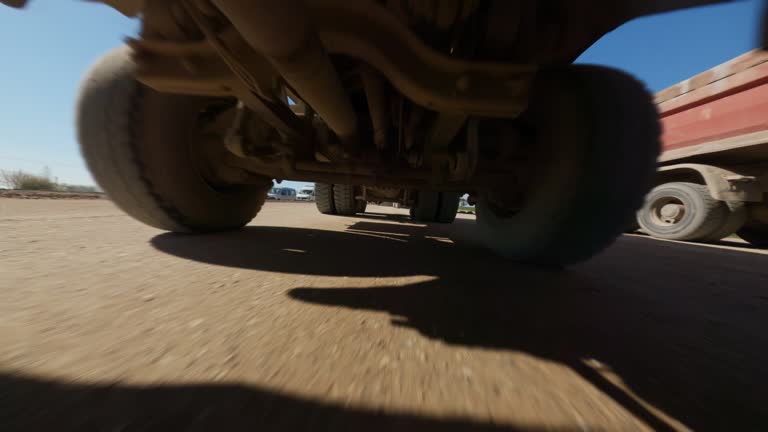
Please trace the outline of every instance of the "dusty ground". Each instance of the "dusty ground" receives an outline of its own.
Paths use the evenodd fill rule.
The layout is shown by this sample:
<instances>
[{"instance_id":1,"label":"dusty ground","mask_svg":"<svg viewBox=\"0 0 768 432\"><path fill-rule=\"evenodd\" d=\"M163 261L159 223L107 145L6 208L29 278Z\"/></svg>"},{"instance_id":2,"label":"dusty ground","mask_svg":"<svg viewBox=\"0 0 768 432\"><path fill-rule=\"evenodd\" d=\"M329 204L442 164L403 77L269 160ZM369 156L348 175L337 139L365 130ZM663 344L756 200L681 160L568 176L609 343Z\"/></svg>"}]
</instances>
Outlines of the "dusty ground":
<instances>
[{"instance_id":1,"label":"dusty ground","mask_svg":"<svg viewBox=\"0 0 768 432\"><path fill-rule=\"evenodd\" d=\"M714 247L624 237L605 254L563 273L512 265L466 242L473 223L467 215L450 228L410 224L399 210L372 207L370 211L400 214L344 218L318 215L312 205L269 203L251 227L237 233L197 237L170 235L134 222L106 201L0 201L0 431L66 430L277 430L535 430L768 430L768 256L737 242Z\"/></svg>"},{"instance_id":2,"label":"dusty ground","mask_svg":"<svg viewBox=\"0 0 768 432\"><path fill-rule=\"evenodd\" d=\"M106 195L102 193L78 192L41 191L21 190L16 190L0 189L0 198L33 199L105 199Z\"/></svg>"}]
</instances>

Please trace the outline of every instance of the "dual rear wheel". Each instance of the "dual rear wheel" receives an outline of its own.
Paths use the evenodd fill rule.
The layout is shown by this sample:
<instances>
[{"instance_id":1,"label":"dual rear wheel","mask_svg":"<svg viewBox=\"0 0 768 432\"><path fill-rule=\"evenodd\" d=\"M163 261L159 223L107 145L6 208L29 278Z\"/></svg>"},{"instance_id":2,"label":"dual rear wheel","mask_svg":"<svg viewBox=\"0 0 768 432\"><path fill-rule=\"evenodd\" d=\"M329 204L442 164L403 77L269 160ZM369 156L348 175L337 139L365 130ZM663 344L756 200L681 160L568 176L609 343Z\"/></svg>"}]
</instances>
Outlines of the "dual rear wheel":
<instances>
[{"instance_id":1,"label":"dual rear wheel","mask_svg":"<svg viewBox=\"0 0 768 432\"><path fill-rule=\"evenodd\" d=\"M360 213L364 213L367 207L367 202L356 198L357 195L355 186L351 185L315 183L315 202L320 213L324 214L346 216L351 216Z\"/></svg>"},{"instance_id":2,"label":"dual rear wheel","mask_svg":"<svg viewBox=\"0 0 768 432\"><path fill-rule=\"evenodd\" d=\"M350 216L365 212L368 203L355 198L359 195L357 188L351 185L315 183L315 202L320 213L332 215ZM454 221L458 209L460 194L456 193L429 191L419 191L410 212L411 220L429 223L435 222L440 223L450 223Z\"/></svg>"},{"instance_id":3,"label":"dual rear wheel","mask_svg":"<svg viewBox=\"0 0 768 432\"><path fill-rule=\"evenodd\" d=\"M418 192L414 205L411 207L410 212L411 219L418 222L435 223L451 223L455 220L458 210L461 194L450 192L440 192L423 190Z\"/></svg>"}]
</instances>

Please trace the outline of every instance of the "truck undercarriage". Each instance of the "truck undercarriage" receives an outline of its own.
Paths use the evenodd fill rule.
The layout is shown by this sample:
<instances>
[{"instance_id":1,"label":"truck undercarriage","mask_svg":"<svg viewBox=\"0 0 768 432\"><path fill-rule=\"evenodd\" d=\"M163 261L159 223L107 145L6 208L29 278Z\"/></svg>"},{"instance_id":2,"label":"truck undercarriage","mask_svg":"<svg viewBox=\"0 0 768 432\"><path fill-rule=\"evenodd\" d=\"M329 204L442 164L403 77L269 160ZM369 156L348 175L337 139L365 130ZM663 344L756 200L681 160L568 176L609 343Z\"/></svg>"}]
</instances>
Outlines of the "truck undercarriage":
<instances>
[{"instance_id":1,"label":"truck undercarriage","mask_svg":"<svg viewBox=\"0 0 768 432\"><path fill-rule=\"evenodd\" d=\"M434 205L426 213L439 214L446 197L467 193L478 206L478 234L490 247L514 259L565 264L586 259L610 243L631 218L651 184L659 143L659 125L650 96L639 83L624 73L606 68L569 65L579 54L607 32L635 17L717 1L555 1L449 0L445 1L243 0L103 0L126 15L142 17L141 34L99 61L85 79L78 104L78 130L84 157L98 182L126 212L153 226L175 231L206 231L241 227L258 212L273 178L317 182L347 201L358 185L380 193L411 193ZM13 7L25 2L5 0Z\"/></svg>"}]
</instances>

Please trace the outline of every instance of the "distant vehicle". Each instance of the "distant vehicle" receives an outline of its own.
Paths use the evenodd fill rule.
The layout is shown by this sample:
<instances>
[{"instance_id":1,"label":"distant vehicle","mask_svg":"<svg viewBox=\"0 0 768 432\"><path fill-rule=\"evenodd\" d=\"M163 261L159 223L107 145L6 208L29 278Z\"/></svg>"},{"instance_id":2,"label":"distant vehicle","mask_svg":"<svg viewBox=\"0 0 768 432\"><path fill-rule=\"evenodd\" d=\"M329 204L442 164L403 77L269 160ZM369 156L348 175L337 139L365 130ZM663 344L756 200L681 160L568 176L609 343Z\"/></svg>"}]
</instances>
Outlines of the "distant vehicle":
<instances>
[{"instance_id":1,"label":"distant vehicle","mask_svg":"<svg viewBox=\"0 0 768 432\"><path fill-rule=\"evenodd\" d=\"M744 240L756 246L768 247L768 94L768 52L752 51L660 92L655 99L664 129L663 146L654 188L646 197L645 204L637 214L637 225L653 237L687 241L716 241L736 233Z\"/></svg>"},{"instance_id":2,"label":"distant vehicle","mask_svg":"<svg viewBox=\"0 0 768 432\"><path fill-rule=\"evenodd\" d=\"M304 186L298 193L295 200L302 201L315 201L315 186Z\"/></svg>"},{"instance_id":3,"label":"distant vehicle","mask_svg":"<svg viewBox=\"0 0 768 432\"><path fill-rule=\"evenodd\" d=\"M459 205L458 210L459 213L466 213L475 214L475 207L474 205L469 203L467 199L462 197L459 201Z\"/></svg>"},{"instance_id":4,"label":"distant vehicle","mask_svg":"<svg viewBox=\"0 0 768 432\"><path fill-rule=\"evenodd\" d=\"M267 199L274 200L291 201L295 201L297 198L297 194L295 190L291 188L277 187L271 189L268 193Z\"/></svg>"}]
</instances>

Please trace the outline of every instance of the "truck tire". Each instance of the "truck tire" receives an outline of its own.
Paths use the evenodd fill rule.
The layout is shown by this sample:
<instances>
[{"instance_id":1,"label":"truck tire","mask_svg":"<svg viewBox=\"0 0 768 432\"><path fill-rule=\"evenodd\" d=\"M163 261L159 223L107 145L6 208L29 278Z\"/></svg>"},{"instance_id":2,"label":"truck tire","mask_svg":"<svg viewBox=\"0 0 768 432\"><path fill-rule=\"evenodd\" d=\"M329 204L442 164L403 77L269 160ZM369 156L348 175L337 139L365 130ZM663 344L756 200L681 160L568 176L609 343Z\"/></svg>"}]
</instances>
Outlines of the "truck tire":
<instances>
[{"instance_id":1,"label":"truck tire","mask_svg":"<svg viewBox=\"0 0 768 432\"><path fill-rule=\"evenodd\" d=\"M686 241L696 241L710 239L716 235L728 221L729 212L726 203L713 199L706 186L693 183L674 182L660 185L652 190L647 197L644 205L638 213L637 219L643 230L651 236L664 239Z\"/></svg>"},{"instance_id":2,"label":"truck tire","mask_svg":"<svg viewBox=\"0 0 768 432\"><path fill-rule=\"evenodd\" d=\"M444 223L452 223L455 219L459 206L460 194L448 192L419 191L414 204L410 210L411 219L418 222L433 223L431 222Z\"/></svg>"},{"instance_id":3,"label":"truck tire","mask_svg":"<svg viewBox=\"0 0 768 432\"><path fill-rule=\"evenodd\" d=\"M462 197L460 193L442 192L440 203L436 217L436 222L441 223L452 223L455 219L458 212L460 198Z\"/></svg>"},{"instance_id":4,"label":"truck tire","mask_svg":"<svg viewBox=\"0 0 768 432\"><path fill-rule=\"evenodd\" d=\"M199 154L197 122L207 99L203 98L159 93L144 86L133 78L134 65L129 47L122 47L112 51L100 59L88 72L79 91L76 126L82 154L93 177L117 206L136 219L148 225L165 230L179 232L207 232L238 228L248 223L259 211L271 186L271 180L265 177L263 184L249 185L216 186L203 175L205 159Z\"/></svg>"},{"instance_id":5,"label":"truck tire","mask_svg":"<svg viewBox=\"0 0 768 432\"><path fill-rule=\"evenodd\" d=\"M333 184L333 195L336 214L343 216L351 216L357 214L358 205L355 196L355 189L354 185Z\"/></svg>"},{"instance_id":6,"label":"truck tire","mask_svg":"<svg viewBox=\"0 0 768 432\"><path fill-rule=\"evenodd\" d=\"M433 222L438 209L439 199L439 193L437 192L419 191L417 196L413 204L410 209L410 215L412 220L419 222Z\"/></svg>"},{"instance_id":7,"label":"truck tire","mask_svg":"<svg viewBox=\"0 0 768 432\"><path fill-rule=\"evenodd\" d=\"M768 224L748 224L739 230L737 234L744 240L753 245L762 248L768 248Z\"/></svg>"},{"instance_id":8,"label":"truck tire","mask_svg":"<svg viewBox=\"0 0 768 432\"><path fill-rule=\"evenodd\" d=\"M705 241L718 241L736 233L743 227L748 219L749 213L744 202L734 202L726 204L726 216L723 224L711 234L703 239Z\"/></svg>"},{"instance_id":9,"label":"truck tire","mask_svg":"<svg viewBox=\"0 0 768 432\"><path fill-rule=\"evenodd\" d=\"M541 70L535 79L531 91L530 106L523 119L530 125L537 158L531 176L524 179L531 186L514 190L504 187L479 191L477 210L478 238L491 249L514 260L554 266L567 265L588 259L608 246L625 230L651 185L660 147L660 126L652 97L643 84L623 72L598 66L571 65Z\"/></svg>"},{"instance_id":10,"label":"truck tire","mask_svg":"<svg viewBox=\"0 0 768 432\"><path fill-rule=\"evenodd\" d=\"M359 200L357 202L357 210L356 208L357 213L365 213L365 212L367 208L367 201Z\"/></svg>"},{"instance_id":11,"label":"truck tire","mask_svg":"<svg viewBox=\"0 0 768 432\"><path fill-rule=\"evenodd\" d=\"M331 215L336 214L335 205L334 206L333 184L315 183L315 201L318 211L323 214Z\"/></svg>"}]
</instances>

